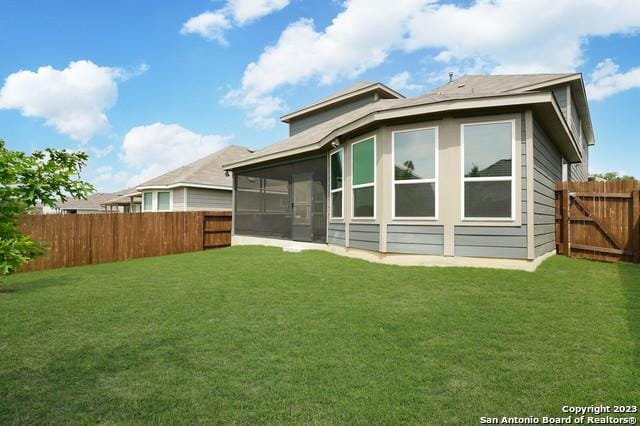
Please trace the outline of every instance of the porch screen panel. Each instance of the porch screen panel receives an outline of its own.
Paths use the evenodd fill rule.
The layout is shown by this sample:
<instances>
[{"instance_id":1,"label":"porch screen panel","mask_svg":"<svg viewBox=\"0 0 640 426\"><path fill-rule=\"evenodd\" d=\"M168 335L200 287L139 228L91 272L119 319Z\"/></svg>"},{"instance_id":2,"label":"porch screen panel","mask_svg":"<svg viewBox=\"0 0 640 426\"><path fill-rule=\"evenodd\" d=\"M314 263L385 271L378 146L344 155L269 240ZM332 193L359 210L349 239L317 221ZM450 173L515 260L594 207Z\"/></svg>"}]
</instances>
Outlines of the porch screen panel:
<instances>
[{"instance_id":1,"label":"porch screen panel","mask_svg":"<svg viewBox=\"0 0 640 426\"><path fill-rule=\"evenodd\" d=\"M313 234L313 242L326 242L326 201L327 161L326 156L244 171L236 171L234 180L235 190L235 204L234 225L236 234L241 235L283 239L292 239L292 217L294 203L292 178L294 174L302 174L307 173L311 174L312 211L310 224Z\"/></svg>"}]
</instances>

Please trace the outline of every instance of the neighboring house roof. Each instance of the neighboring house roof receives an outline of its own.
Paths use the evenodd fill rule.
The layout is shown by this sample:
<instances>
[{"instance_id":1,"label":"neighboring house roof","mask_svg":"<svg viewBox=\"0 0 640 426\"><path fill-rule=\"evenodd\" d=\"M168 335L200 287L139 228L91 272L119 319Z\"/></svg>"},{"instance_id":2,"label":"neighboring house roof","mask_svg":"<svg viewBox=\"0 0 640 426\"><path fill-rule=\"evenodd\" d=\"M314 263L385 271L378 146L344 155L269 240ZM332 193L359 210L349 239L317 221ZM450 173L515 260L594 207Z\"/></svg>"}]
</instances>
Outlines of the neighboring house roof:
<instances>
[{"instance_id":1,"label":"neighboring house roof","mask_svg":"<svg viewBox=\"0 0 640 426\"><path fill-rule=\"evenodd\" d=\"M501 159L494 163L483 169L478 170L477 177L485 177L506 176L510 176L512 172L512 163L511 159Z\"/></svg>"},{"instance_id":2,"label":"neighboring house roof","mask_svg":"<svg viewBox=\"0 0 640 426\"><path fill-rule=\"evenodd\" d=\"M117 194L111 193L104 193L100 192L89 195L86 200L78 199L70 199L63 203L57 203L57 207L62 210L94 210L101 211L105 209L101 206L107 201L113 198Z\"/></svg>"},{"instance_id":3,"label":"neighboring house roof","mask_svg":"<svg viewBox=\"0 0 640 426\"><path fill-rule=\"evenodd\" d=\"M135 189L168 188L185 186L192 187L199 187L228 190L231 190L232 185L232 181L231 177L227 176L222 166L227 163L238 161L250 155L252 151L245 147L234 145L228 147L213 153L192 163L186 165L173 170L155 178L137 185Z\"/></svg>"},{"instance_id":4,"label":"neighboring house roof","mask_svg":"<svg viewBox=\"0 0 640 426\"><path fill-rule=\"evenodd\" d=\"M377 93L382 99L399 99L404 98L404 96L383 84L375 82L361 81L350 86L345 89L331 95L303 108L287 114L281 117L281 121L287 123L292 119L306 115L312 112L327 108L334 105L354 98L372 93Z\"/></svg>"},{"instance_id":5,"label":"neighboring house roof","mask_svg":"<svg viewBox=\"0 0 640 426\"><path fill-rule=\"evenodd\" d=\"M568 146L564 150L570 161L581 161L581 156L577 141L570 131L567 121L562 115L554 95L547 89L558 84L568 83L582 86L581 74L541 74L539 75L466 76L451 82L426 94L411 99L381 99L321 123L253 153L241 160L224 164L224 169L233 169L319 149L343 135L378 121L424 114L459 110L520 105L529 105L539 113L551 118L555 116L558 122L554 127L558 137ZM587 127L591 130L590 121Z\"/></svg>"},{"instance_id":6,"label":"neighboring house roof","mask_svg":"<svg viewBox=\"0 0 640 426\"><path fill-rule=\"evenodd\" d=\"M117 191L114 193L115 197L106 201L101 205L129 205L131 202L131 197L134 197L133 202L134 204L141 203L141 192L137 191L135 187L132 187Z\"/></svg>"}]
</instances>

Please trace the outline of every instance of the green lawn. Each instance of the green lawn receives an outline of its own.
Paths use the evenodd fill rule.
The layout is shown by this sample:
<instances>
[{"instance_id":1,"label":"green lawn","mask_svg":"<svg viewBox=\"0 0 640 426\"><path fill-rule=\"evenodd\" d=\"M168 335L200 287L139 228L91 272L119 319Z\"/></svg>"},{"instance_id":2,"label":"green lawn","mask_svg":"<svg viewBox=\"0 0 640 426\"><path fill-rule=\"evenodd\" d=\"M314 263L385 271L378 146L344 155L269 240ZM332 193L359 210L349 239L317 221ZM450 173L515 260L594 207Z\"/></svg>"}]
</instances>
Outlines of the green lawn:
<instances>
[{"instance_id":1,"label":"green lawn","mask_svg":"<svg viewBox=\"0 0 640 426\"><path fill-rule=\"evenodd\" d=\"M286 253L274 248L236 247L221 250L16 275L0 282L0 289L15 290L0 296L0 423L195 423L369 423L478 424L480 416L562 415L562 405L637 404L640 400L640 267L553 257L534 273L464 268L399 267L374 264L321 252Z\"/></svg>"}]
</instances>

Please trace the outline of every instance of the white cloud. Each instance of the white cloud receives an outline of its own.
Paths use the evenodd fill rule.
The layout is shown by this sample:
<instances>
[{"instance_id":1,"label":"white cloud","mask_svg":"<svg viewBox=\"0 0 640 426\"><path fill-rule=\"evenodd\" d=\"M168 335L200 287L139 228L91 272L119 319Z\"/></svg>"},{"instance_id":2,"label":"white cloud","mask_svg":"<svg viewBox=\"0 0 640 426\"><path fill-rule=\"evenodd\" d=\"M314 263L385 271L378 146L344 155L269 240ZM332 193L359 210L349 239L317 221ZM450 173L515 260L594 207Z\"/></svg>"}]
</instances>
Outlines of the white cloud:
<instances>
[{"instance_id":1,"label":"white cloud","mask_svg":"<svg viewBox=\"0 0 640 426\"><path fill-rule=\"evenodd\" d=\"M223 8L213 11L208 11L191 18L184 23L180 33L185 34L198 34L204 38L211 41L216 41L223 45L228 45L227 41L224 35L226 31L232 28L234 24L237 26L243 26L255 21L260 18L277 11L281 10L289 4L290 0L228 0L226 4Z\"/></svg>"},{"instance_id":2,"label":"white cloud","mask_svg":"<svg viewBox=\"0 0 640 426\"><path fill-rule=\"evenodd\" d=\"M290 0L229 0L225 9L232 15L235 22L241 26L277 11L281 10L287 6L290 2Z\"/></svg>"},{"instance_id":3,"label":"white cloud","mask_svg":"<svg viewBox=\"0 0 640 426\"><path fill-rule=\"evenodd\" d=\"M53 127L58 132L83 143L87 141L97 134L106 131L109 127L106 111L115 104L118 96L117 82L146 71L148 67L144 65L138 70L132 73L119 68L103 67L86 60L70 62L67 68L60 70L55 69L51 66L40 67L36 72L25 70L19 71L8 76L0 92L0 109L19 109L23 116L42 118L46 120L46 125Z\"/></svg>"},{"instance_id":4,"label":"white cloud","mask_svg":"<svg viewBox=\"0 0 640 426\"><path fill-rule=\"evenodd\" d=\"M419 84L411 83L412 76L410 72L406 71L394 75L388 82L388 86L398 91L406 90L411 91L422 90L423 86Z\"/></svg>"},{"instance_id":5,"label":"white cloud","mask_svg":"<svg viewBox=\"0 0 640 426\"><path fill-rule=\"evenodd\" d=\"M223 13L217 12L205 12L192 18L191 18L182 25L181 34L198 34L204 38L211 41L216 41L224 45L228 44L223 33L232 27L231 23Z\"/></svg>"},{"instance_id":6,"label":"white cloud","mask_svg":"<svg viewBox=\"0 0 640 426\"><path fill-rule=\"evenodd\" d=\"M163 173L201 158L226 146L231 137L218 135L204 135L193 132L177 124L154 123L150 125L134 127L124 136L121 158L126 165L138 172L129 177L128 184L132 186L155 177Z\"/></svg>"},{"instance_id":7,"label":"white cloud","mask_svg":"<svg viewBox=\"0 0 640 426\"><path fill-rule=\"evenodd\" d=\"M589 37L623 33L636 33L640 27L640 3L636 0L584 0L577 6L574 0L540 0L535 2L502 0L478 0L467 6L439 3L433 0L346 0L343 9L323 31L317 31L312 20L302 19L289 25L282 33L275 45L267 46L257 60L246 67L240 87L230 92L236 100L235 104L251 110L260 97L270 97L283 104L274 92L283 87L315 81L321 84L330 84L340 80L355 78L367 70L379 66L395 51L411 52L425 49L439 63L448 68L464 69L481 67L482 72L500 73L515 72L558 72L574 70L582 63L584 46ZM266 116L257 121L270 121Z\"/></svg>"},{"instance_id":8,"label":"white cloud","mask_svg":"<svg viewBox=\"0 0 640 426\"><path fill-rule=\"evenodd\" d=\"M590 76L591 80L586 88L588 97L592 100L602 100L612 95L634 88L640 88L640 67L632 68L631 70L622 73L618 72L619 67L612 59L608 58L598 64Z\"/></svg>"}]
</instances>

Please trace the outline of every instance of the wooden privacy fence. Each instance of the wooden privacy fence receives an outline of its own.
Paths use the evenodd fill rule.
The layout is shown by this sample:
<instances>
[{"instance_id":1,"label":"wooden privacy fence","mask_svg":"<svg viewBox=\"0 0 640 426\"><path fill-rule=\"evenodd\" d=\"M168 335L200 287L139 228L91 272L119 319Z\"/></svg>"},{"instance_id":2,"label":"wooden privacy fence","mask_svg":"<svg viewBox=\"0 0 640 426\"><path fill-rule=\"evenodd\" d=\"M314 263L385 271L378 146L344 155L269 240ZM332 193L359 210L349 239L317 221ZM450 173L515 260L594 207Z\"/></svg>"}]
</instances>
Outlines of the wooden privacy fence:
<instances>
[{"instance_id":1,"label":"wooden privacy fence","mask_svg":"<svg viewBox=\"0 0 640 426\"><path fill-rule=\"evenodd\" d=\"M617 262L631 262L640 263L640 181L618 181L614 182L561 182L556 184L556 247L559 254L575 257Z\"/></svg>"},{"instance_id":2,"label":"wooden privacy fence","mask_svg":"<svg viewBox=\"0 0 640 426\"><path fill-rule=\"evenodd\" d=\"M20 229L35 240L45 242L48 247L45 256L36 259L23 266L22 271L30 271L111 262L151 256L156 256L195 251L211 248L229 246L231 242L231 212L166 212L118 214L102 214L30 215L22 218Z\"/></svg>"}]
</instances>

